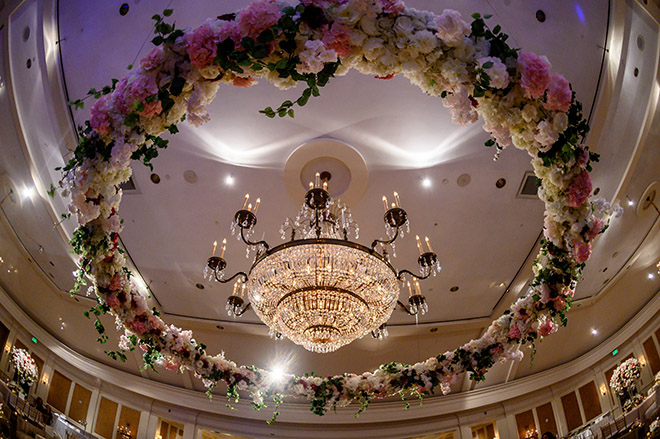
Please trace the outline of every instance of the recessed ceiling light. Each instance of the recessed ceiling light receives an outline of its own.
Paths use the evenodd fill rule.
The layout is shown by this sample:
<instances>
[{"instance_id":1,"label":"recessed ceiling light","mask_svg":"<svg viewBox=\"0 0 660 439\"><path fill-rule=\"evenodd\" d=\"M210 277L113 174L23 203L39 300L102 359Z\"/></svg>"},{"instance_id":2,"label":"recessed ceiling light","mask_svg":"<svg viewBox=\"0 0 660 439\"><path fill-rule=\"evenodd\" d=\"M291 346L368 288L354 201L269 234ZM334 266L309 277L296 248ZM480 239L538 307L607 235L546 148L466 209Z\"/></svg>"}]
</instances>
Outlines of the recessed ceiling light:
<instances>
[{"instance_id":1,"label":"recessed ceiling light","mask_svg":"<svg viewBox=\"0 0 660 439\"><path fill-rule=\"evenodd\" d=\"M230 174L231 175L227 175L225 179L225 184L229 186L233 186L234 182L234 176Z\"/></svg>"},{"instance_id":2,"label":"recessed ceiling light","mask_svg":"<svg viewBox=\"0 0 660 439\"><path fill-rule=\"evenodd\" d=\"M450 289L451 292L455 292L459 290L459 287L457 286L452 286Z\"/></svg>"},{"instance_id":3,"label":"recessed ceiling light","mask_svg":"<svg viewBox=\"0 0 660 439\"><path fill-rule=\"evenodd\" d=\"M598 334L598 330L596 329L592 329L591 331L592 335L596 335Z\"/></svg>"},{"instance_id":4,"label":"recessed ceiling light","mask_svg":"<svg viewBox=\"0 0 660 439\"><path fill-rule=\"evenodd\" d=\"M421 182L422 186L426 188L430 188L432 184L431 180L427 177L423 177Z\"/></svg>"},{"instance_id":5,"label":"recessed ceiling light","mask_svg":"<svg viewBox=\"0 0 660 439\"><path fill-rule=\"evenodd\" d=\"M30 199L34 196L35 192L35 191L34 187L30 186L26 186L21 190L21 194L23 198L30 198Z\"/></svg>"},{"instance_id":6,"label":"recessed ceiling light","mask_svg":"<svg viewBox=\"0 0 660 439\"><path fill-rule=\"evenodd\" d=\"M648 276L649 279L653 279L654 278L654 274L653 273L649 273Z\"/></svg>"},{"instance_id":7,"label":"recessed ceiling light","mask_svg":"<svg viewBox=\"0 0 660 439\"><path fill-rule=\"evenodd\" d=\"M277 382L281 381L284 376L284 372L281 367L277 366L275 367L274 367L270 374L270 378L275 382Z\"/></svg>"}]
</instances>

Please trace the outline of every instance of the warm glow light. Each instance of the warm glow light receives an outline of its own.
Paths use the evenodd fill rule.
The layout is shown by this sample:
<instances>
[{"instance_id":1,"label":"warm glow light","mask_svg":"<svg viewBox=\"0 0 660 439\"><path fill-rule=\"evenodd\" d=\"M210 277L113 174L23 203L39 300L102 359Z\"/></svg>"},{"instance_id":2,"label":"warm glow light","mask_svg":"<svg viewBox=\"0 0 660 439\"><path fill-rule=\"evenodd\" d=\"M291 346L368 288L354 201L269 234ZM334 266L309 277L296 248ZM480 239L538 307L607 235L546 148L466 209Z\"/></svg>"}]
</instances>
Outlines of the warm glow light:
<instances>
[{"instance_id":1,"label":"warm glow light","mask_svg":"<svg viewBox=\"0 0 660 439\"><path fill-rule=\"evenodd\" d=\"M27 198L32 199L32 198L35 194L36 191L35 191L34 187L30 186L26 186L21 190L21 194L22 198L27 199Z\"/></svg>"},{"instance_id":2,"label":"warm glow light","mask_svg":"<svg viewBox=\"0 0 660 439\"><path fill-rule=\"evenodd\" d=\"M11 343L7 342L9 343L6 343L5 347L5 351L8 352L11 350Z\"/></svg>"},{"instance_id":3,"label":"warm glow light","mask_svg":"<svg viewBox=\"0 0 660 439\"><path fill-rule=\"evenodd\" d=\"M426 188L430 188L432 184L431 180L429 178L425 177L423 178L422 179L422 186Z\"/></svg>"},{"instance_id":4,"label":"warm glow light","mask_svg":"<svg viewBox=\"0 0 660 439\"><path fill-rule=\"evenodd\" d=\"M48 383L49 378L47 374L44 374L42 379L43 383L43 384L47 385Z\"/></svg>"},{"instance_id":5,"label":"warm glow light","mask_svg":"<svg viewBox=\"0 0 660 439\"><path fill-rule=\"evenodd\" d=\"M227 175L225 179L225 184L228 186L233 186L234 184L234 179L233 175Z\"/></svg>"},{"instance_id":6,"label":"warm glow light","mask_svg":"<svg viewBox=\"0 0 660 439\"><path fill-rule=\"evenodd\" d=\"M284 377L284 373L283 369L279 366L277 366L272 369L270 373L270 377L273 382L280 382Z\"/></svg>"},{"instance_id":7,"label":"warm glow light","mask_svg":"<svg viewBox=\"0 0 660 439\"><path fill-rule=\"evenodd\" d=\"M642 366L645 366L646 364L645 356L644 358L643 356L639 358L639 361Z\"/></svg>"},{"instance_id":8,"label":"warm glow light","mask_svg":"<svg viewBox=\"0 0 660 439\"><path fill-rule=\"evenodd\" d=\"M604 385L603 384L600 388L602 395L606 395L607 391L607 387Z\"/></svg>"},{"instance_id":9,"label":"warm glow light","mask_svg":"<svg viewBox=\"0 0 660 439\"><path fill-rule=\"evenodd\" d=\"M596 335L598 334L598 330L596 329L592 329L591 331L592 335Z\"/></svg>"},{"instance_id":10,"label":"warm glow light","mask_svg":"<svg viewBox=\"0 0 660 439\"><path fill-rule=\"evenodd\" d=\"M649 273L648 276L649 279L653 279L654 278L654 274L653 273Z\"/></svg>"}]
</instances>

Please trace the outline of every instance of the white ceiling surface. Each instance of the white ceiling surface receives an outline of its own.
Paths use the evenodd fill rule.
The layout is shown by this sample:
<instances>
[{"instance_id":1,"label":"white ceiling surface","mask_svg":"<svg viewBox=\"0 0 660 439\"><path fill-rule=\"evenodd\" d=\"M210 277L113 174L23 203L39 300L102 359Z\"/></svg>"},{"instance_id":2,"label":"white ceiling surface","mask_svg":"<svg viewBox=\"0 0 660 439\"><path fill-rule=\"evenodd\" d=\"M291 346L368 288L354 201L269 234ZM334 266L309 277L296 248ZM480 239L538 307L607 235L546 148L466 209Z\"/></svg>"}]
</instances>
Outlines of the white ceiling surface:
<instances>
[{"instance_id":1,"label":"white ceiling surface","mask_svg":"<svg viewBox=\"0 0 660 439\"><path fill-rule=\"evenodd\" d=\"M267 120L257 110L295 96L300 90L282 92L265 83L246 90L223 87L211 108L212 122L198 129L182 124L182 133L172 137L170 148L154 162L162 183L155 185L149 180L149 170L137 164L134 170L138 193L125 195L121 213L127 224L121 238L166 313L209 319L211 323L168 315L166 320L196 329L197 339L239 362L266 366L281 356L294 358L290 371L303 372L314 369L322 373L359 372L390 360L415 362L479 336L484 321L431 334L425 326L414 327L414 319L396 310L392 323L411 325L390 330L392 337L382 343L367 337L328 355L311 354L285 340L276 344L263 336L266 332L251 311L238 321L255 325L235 325L225 315L224 304L231 287L207 284L203 292L195 288L213 241L229 236L229 224L246 191L262 199L256 236L279 244L278 228L286 216L293 216L299 207L287 196L281 174L287 157L299 144L325 135L351 143L364 157L370 173L366 194L352 208L364 245L383 235L381 195L397 190L410 217L413 234L428 235L444 266L439 276L422 283L431 310L419 323L444 322L490 316L510 283L516 280L505 301L527 282L528 267L517 274L540 233L543 209L540 201L515 198L524 171L530 168L526 155L511 148L494 164L479 123L467 128L453 126L439 99L428 97L399 77L385 83L355 74L336 79L292 119ZM206 18L239 9L248 2L196 2L194 9L181 2L133 1L125 18L118 14L120 2L60 2L60 31L63 71L71 100L126 74L125 66L149 51L150 15L172 6L178 26L198 25ZM514 45L549 57L555 70L568 76L588 112L594 99L605 41L607 8L603 1L542 3L548 20L541 24L534 19L535 6L523 1L494 2L476 1L448 2L408 1L409 6L441 12L446 7L459 9L466 17L474 11L493 14L492 23L501 23ZM632 278L622 292L617 285L596 307L576 310L562 336L552 337L542 344L533 369L520 365L519 376L540 371L586 352L623 325L658 290L655 280L637 287L636 281L660 254L642 256L626 274ZM35 271L24 277L0 270L1 285L41 324L79 352L137 374L134 357L124 366L105 359L88 321L81 316L83 306L49 292L34 280ZM71 268L65 249L40 199L2 206L30 256L66 290ZM626 213L596 245L593 262L577 295L591 297L622 267L653 224L652 214L639 219L627 205ZM8 173L17 184L31 179L18 139L11 138L12 118L0 118L3 135L0 171ZM639 197L650 180L657 179L657 149L645 149L628 189L631 197ZM596 166L595 181L611 197L618 183L609 172L617 161L626 160L630 151L621 147L621 153ZM413 238L407 236L397 247L396 268L414 268L417 253ZM227 250L228 272L248 269L244 246L231 239ZM11 253L13 264L26 264L8 233L0 235L2 256ZM162 372L148 377L183 387L186 381L180 375ZM0 88L2 115L11 113L5 89ZM183 180L185 170L193 170L199 178L194 185ZM458 187L457 178L465 172L472 177L469 186ZM497 189L494 182L502 176L508 181L504 189ZM235 185L229 188L223 181L227 175L235 176ZM427 190L420 185L423 176L434 183ZM657 128L650 133L649 145L660 137ZM87 118L86 111L75 114L77 124ZM588 334L592 325L600 328L598 338ZM644 245L657 250L658 237ZM577 6L585 13L585 23L580 22ZM448 291L453 285L461 287L455 294ZM16 58L15 65L24 65L24 58ZM69 323L62 331L60 317ZM214 329L219 322L226 330Z\"/></svg>"},{"instance_id":2,"label":"white ceiling surface","mask_svg":"<svg viewBox=\"0 0 660 439\"><path fill-rule=\"evenodd\" d=\"M340 139L354 146L365 158L371 177L364 197L351 209L361 228L361 242L367 244L383 234L380 196L398 191L410 216L413 234L429 235L444 268L440 276L422 284L431 309L423 321L442 321L489 316L539 235L543 207L538 201L514 199L524 171L530 168L526 154L511 149L495 164L492 160L493 150L482 147L487 138L479 124L465 128L453 126L439 99L424 95L400 76L386 83L355 73L334 80L304 108L296 110L296 119L267 119L257 110L297 96L299 89L282 92L266 82L246 90L223 86L210 109L212 121L199 129L183 124L181 133L172 137L170 149L155 161L155 171L162 177L159 186L149 182L150 170L136 165L135 178L140 194L125 196L121 213L128 223L121 238L165 312L211 319L224 319L224 301L232 285L207 287L203 292L195 288L213 241L228 236L228 227L246 192L262 198L256 237L264 233L268 242L279 243L278 229L285 216L294 216L298 207L288 198L281 175L287 157L300 144L323 135ZM91 87L99 88L111 78L125 75L125 67L150 49L141 45L150 34L149 16L167 6L174 8L173 20L181 27L199 25L205 18L240 9L246 2L207 3L188 9L182 3L130 2L130 12L122 18L115 3L94 4L70 1L60 11L60 36L67 39L61 46L67 88L71 97L80 97ZM493 14L492 23L499 22L511 37L511 43L548 56L556 69L569 77L588 109L593 101L605 39L607 8L602 2L579 3L589 14L582 25L573 5L547 4L547 22L539 23L534 17L535 8L520 1L493 8L486 2L437 3L408 1L409 6L441 12L445 7L459 8L467 18L474 11ZM249 269L243 244L230 240L227 252L228 272ZM397 268L414 268L417 252L413 239L406 238L397 246ZM555 37L574 46L570 58L558 44L548 44ZM459 187L455 181L463 172L472 175L468 187ZM195 185L184 181L183 172L193 170L199 178ZM398 312L393 323L413 323L412 319ZM426 190L420 185L422 176L430 178L434 185ZM503 176L508 182L504 189L496 189L495 181ZM223 181L228 174L236 177L234 187L228 187ZM98 46L123 48L110 56ZM255 314L249 312L241 320L259 322ZM78 124L87 117L87 112L76 113ZM461 289L455 294L448 292L454 284ZM544 31L544 38L528 38ZM505 251L507 258L493 257Z\"/></svg>"}]
</instances>

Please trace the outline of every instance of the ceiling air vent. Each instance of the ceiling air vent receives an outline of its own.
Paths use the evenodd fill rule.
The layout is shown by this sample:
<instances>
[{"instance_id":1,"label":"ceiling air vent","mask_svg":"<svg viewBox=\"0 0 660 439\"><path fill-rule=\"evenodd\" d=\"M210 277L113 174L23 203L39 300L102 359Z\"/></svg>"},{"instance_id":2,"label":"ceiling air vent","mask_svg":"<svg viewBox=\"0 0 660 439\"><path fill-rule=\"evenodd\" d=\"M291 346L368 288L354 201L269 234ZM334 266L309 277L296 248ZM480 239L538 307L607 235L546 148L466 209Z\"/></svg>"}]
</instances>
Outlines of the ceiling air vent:
<instances>
[{"instance_id":1,"label":"ceiling air vent","mask_svg":"<svg viewBox=\"0 0 660 439\"><path fill-rule=\"evenodd\" d=\"M527 171L524 175L520 186L518 192L517 197L520 198L534 199L538 198L537 193L538 186L537 185L537 179L533 172L534 171Z\"/></svg>"},{"instance_id":2,"label":"ceiling air vent","mask_svg":"<svg viewBox=\"0 0 660 439\"><path fill-rule=\"evenodd\" d=\"M120 186L124 194L134 194L139 193L136 186L132 176L131 176L128 181L124 182Z\"/></svg>"}]
</instances>

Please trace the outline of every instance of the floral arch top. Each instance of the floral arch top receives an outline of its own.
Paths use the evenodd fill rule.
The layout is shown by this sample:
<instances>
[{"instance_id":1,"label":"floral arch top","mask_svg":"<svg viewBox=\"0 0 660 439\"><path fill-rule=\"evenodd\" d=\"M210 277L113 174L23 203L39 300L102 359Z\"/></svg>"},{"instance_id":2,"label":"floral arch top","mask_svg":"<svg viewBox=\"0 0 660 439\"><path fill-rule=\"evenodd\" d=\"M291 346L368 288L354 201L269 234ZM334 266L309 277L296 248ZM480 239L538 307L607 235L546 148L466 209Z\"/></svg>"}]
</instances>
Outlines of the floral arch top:
<instances>
[{"instance_id":1,"label":"floral arch top","mask_svg":"<svg viewBox=\"0 0 660 439\"><path fill-rule=\"evenodd\" d=\"M359 401L365 409L370 400L400 394L422 397L439 388L446 394L459 374L468 372L473 380L481 380L495 362L521 358L520 343L534 343L564 325L578 278L591 252L592 240L605 230L614 209L603 199L589 200L592 188L589 172L597 157L581 143L589 129L567 80L558 73L552 73L548 59L510 48L499 26L489 28L478 13L468 25L456 11L446 10L440 15L406 8L401 0L303 0L295 6L273 0L257 0L240 12L210 19L197 28L177 29L165 21L171 10L153 16L155 31L152 51L125 77L100 90L89 90L97 99L70 162L63 169L62 187L71 196L70 211L80 223L70 244L81 257L75 290L91 278L99 303L85 315L111 313L125 331L118 351L107 353L114 358L125 359L125 351L141 348L146 366L162 365L169 370L191 369L210 390L224 382L231 398L244 390L259 408L267 397L279 404L284 396L307 398L314 413L321 415L334 406ZM177 124L185 120L195 126L210 120L205 108L214 98L221 83L246 88L263 79L282 89L302 85L300 98L261 110L267 117L293 117L295 106L304 106L333 77L347 73L351 69L385 80L401 73L424 92L439 98L457 124L475 123L481 116L484 129L493 136L485 146L496 146L497 154L509 144L528 152L540 184L538 194L545 204L544 239L533 267L534 277L526 294L494 321L480 338L416 364L388 363L371 372L322 377L311 374L274 379L272 372L252 366L237 365L220 354L212 354L187 331L166 323L135 289L118 238L123 226L118 212L122 194L119 185L131 176L130 160L142 160L147 166L169 142L159 135L178 132ZM108 339L98 318L96 324L102 343ZM82 99L71 103L82 108Z\"/></svg>"}]
</instances>

